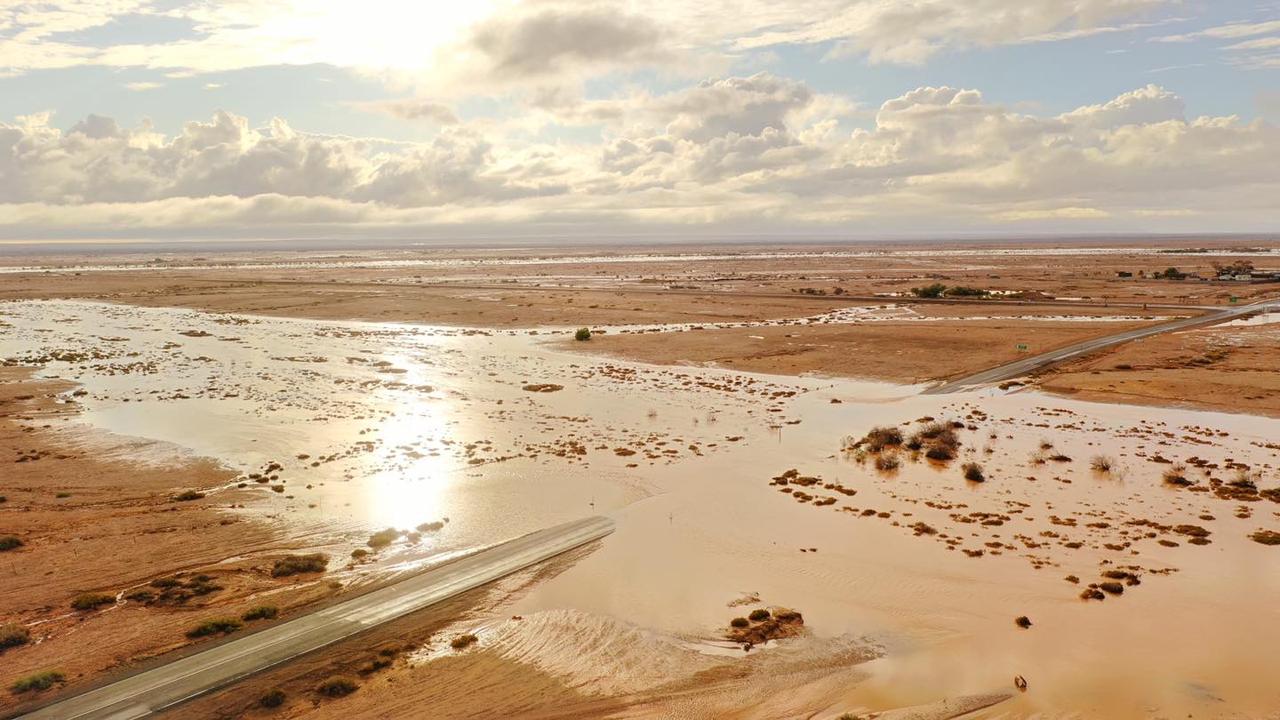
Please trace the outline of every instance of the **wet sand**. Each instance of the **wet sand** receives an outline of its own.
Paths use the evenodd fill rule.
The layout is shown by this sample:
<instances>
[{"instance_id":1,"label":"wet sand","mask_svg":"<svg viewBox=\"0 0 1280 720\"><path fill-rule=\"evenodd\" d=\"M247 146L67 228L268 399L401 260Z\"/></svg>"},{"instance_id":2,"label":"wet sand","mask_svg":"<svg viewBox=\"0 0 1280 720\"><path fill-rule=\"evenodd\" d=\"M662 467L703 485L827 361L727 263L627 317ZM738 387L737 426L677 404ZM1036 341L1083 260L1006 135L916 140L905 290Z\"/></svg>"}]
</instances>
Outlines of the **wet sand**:
<instances>
[{"instance_id":1,"label":"wet sand","mask_svg":"<svg viewBox=\"0 0 1280 720\"><path fill-rule=\"evenodd\" d=\"M0 354L84 387L79 417L96 432L140 438L208 458L245 478L243 518L270 521L301 543L344 558L387 526L403 532L338 578L367 582L444 553L591 513L607 513L619 523L615 535L552 576L513 585L465 615L422 622L413 645L346 699L328 699L315 693L315 673L360 672L357 661L280 672L293 716L372 715L390 698L467 718L514 682L512 716L551 716L572 697L582 716L831 717L1011 693L993 716L1071 713L1100 718L1184 714L1257 717L1280 705L1267 668L1279 640L1280 552L1249 537L1280 525L1276 469L1280 421L1190 410L1120 407L996 389L950 397L918 396L911 387L851 380L764 375L724 369L660 367L567 352L546 332L283 319L71 302L2 304ZM944 465L900 451L896 471L878 471L875 456L842 449L876 425L901 425L908 435L925 415L962 422L959 456ZM804 633L744 651L726 640L731 619L761 608L803 612ZM1114 570L1140 580L1101 600L1081 600L1081 592ZM249 707L265 686L258 681L223 694L224 707ZM983 465L984 483L967 482L959 467L967 461ZM282 466L267 484L248 479L271 461ZM1170 485L1162 476L1180 462L1188 485ZM463 652L448 647L463 632L479 639ZM1109 473L1091 470L1091 457L1113 456ZM6 651L26 665L34 647ZM793 467L803 483L775 481ZM1025 694L1012 687L1015 675L1029 682Z\"/></svg>"}]
</instances>

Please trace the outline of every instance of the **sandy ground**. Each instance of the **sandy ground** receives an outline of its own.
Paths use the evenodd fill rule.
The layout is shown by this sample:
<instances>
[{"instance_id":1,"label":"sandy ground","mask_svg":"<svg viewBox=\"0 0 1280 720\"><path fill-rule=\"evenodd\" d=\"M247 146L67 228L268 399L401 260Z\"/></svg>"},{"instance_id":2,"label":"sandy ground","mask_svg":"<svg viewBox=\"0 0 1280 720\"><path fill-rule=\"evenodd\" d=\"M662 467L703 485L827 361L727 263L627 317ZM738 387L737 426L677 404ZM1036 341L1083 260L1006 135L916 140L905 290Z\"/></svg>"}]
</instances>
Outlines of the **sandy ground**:
<instances>
[{"instance_id":1,"label":"sandy ground","mask_svg":"<svg viewBox=\"0 0 1280 720\"><path fill-rule=\"evenodd\" d=\"M73 383L31 380L28 368L0 368L0 452L6 464L0 489L0 535L18 537L23 546L0 555L0 622L28 627L30 643L3 651L4 682L41 670L58 669L70 683L83 683L109 670L121 670L157 654L189 644L184 632L208 616L237 616L251 605L268 602L283 611L332 593L326 586L313 582L302 588L284 580L273 580L263 567L297 541L280 537L268 524L240 518L232 509L242 497L228 483L235 474L206 460L156 460L153 443L85 431L69 424L76 414ZM147 584L159 578L177 578L186 583L203 574L217 589L178 604L152 605L125 597L138 590L160 591ZM72 610L72 599L87 592L107 594L112 600L94 610ZM173 497L184 490L207 491L207 497L178 503ZM0 693L0 713L13 708L22 697Z\"/></svg>"},{"instance_id":2,"label":"sandy ground","mask_svg":"<svg viewBox=\"0 0 1280 720\"><path fill-rule=\"evenodd\" d=\"M774 374L861 377L913 384L957 377L1018 359L1026 353L1044 352L1085 339L1140 326L1145 322L1030 322L1023 320L941 320L926 322L879 322L849 325L792 326L676 332L657 334L620 334L594 337L587 344L564 341L567 348L656 364L703 365Z\"/></svg>"},{"instance_id":3,"label":"sandy ground","mask_svg":"<svg viewBox=\"0 0 1280 720\"><path fill-rule=\"evenodd\" d=\"M1275 366L1280 355L1280 327L1271 316L1268 324L1237 324L1152 337L1056 368L1039 379L1039 386L1049 391L1106 402L1207 407L1225 411L1280 416L1280 374Z\"/></svg>"}]
</instances>

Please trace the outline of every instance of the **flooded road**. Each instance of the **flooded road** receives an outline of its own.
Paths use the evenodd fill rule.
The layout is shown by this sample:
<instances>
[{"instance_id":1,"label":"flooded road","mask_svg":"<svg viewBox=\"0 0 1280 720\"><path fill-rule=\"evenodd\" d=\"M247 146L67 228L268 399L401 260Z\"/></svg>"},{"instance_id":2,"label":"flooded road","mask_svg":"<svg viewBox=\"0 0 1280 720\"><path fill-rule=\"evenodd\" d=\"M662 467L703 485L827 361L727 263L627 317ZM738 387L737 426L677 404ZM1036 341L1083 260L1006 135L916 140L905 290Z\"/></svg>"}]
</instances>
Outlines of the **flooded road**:
<instances>
[{"instance_id":1,"label":"flooded road","mask_svg":"<svg viewBox=\"0 0 1280 720\"><path fill-rule=\"evenodd\" d=\"M237 470L259 496L239 512L348 553L384 527L411 532L363 568L372 575L424 558L597 513L613 517L618 530L599 550L511 603L522 624L496 618L485 630L499 650L594 693L639 692L742 657L740 650L719 641L730 619L757 605L801 610L809 635L755 651L829 667L855 645L875 657L860 682L828 683L798 694L813 710L896 707L967 694L1012 691L1015 674L1027 678L1029 690L991 711L1016 715L1258 717L1280 705L1272 680L1280 641L1280 549L1250 540L1261 529L1280 530L1280 421L1241 415L1103 405L990 389L942 397L918 395L919 388L846 380L766 376L720 370L654 367L566 352L542 341L565 338L565 330L487 330L239 316L52 300L0 304L0 357L81 384L64 399L80 404L83 431L143 437L147 454L187 453L211 457ZM876 469L880 454L846 449L875 425L899 426L905 436L928 425L926 417L958 423L959 449L954 461L938 462L895 448L896 468ZM1108 574L1138 580L1101 600L1080 598L1090 584L1108 582ZM960 466L980 463L984 481L967 482ZM627 637L625 659L611 651Z\"/></svg>"}]
</instances>

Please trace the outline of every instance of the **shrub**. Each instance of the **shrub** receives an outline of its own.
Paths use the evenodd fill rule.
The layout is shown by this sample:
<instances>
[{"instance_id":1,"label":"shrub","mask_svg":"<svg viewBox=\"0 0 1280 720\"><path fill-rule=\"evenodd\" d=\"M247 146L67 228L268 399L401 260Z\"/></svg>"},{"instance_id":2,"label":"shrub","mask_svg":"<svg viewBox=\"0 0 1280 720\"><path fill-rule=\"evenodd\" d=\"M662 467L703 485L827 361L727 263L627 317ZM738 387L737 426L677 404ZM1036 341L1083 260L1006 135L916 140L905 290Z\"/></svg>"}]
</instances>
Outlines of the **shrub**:
<instances>
[{"instance_id":1,"label":"shrub","mask_svg":"<svg viewBox=\"0 0 1280 720\"><path fill-rule=\"evenodd\" d=\"M466 633L454 637L450 644L451 648L458 650L464 649L478 641L478 637L474 634Z\"/></svg>"},{"instance_id":2,"label":"shrub","mask_svg":"<svg viewBox=\"0 0 1280 720\"><path fill-rule=\"evenodd\" d=\"M969 462L962 466L963 475L966 480L973 482L981 482L985 481L985 477L982 466L974 462Z\"/></svg>"},{"instance_id":3,"label":"shrub","mask_svg":"<svg viewBox=\"0 0 1280 720\"><path fill-rule=\"evenodd\" d=\"M899 457L895 454L891 454L885 455L877 455L874 463L877 470L884 472L889 472L898 469L901 463Z\"/></svg>"},{"instance_id":4,"label":"shrub","mask_svg":"<svg viewBox=\"0 0 1280 720\"><path fill-rule=\"evenodd\" d=\"M186 633L187 637L193 639L220 634L228 634L240 630L243 626L240 621L230 618L215 618L203 622L193 628Z\"/></svg>"},{"instance_id":5,"label":"shrub","mask_svg":"<svg viewBox=\"0 0 1280 720\"><path fill-rule=\"evenodd\" d=\"M355 548L351 553L351 558L358 560L363 558L369 555L369 550L362 548Z\"/></svg>"},{"instance_id":6,"label":"shrub","mask_svg":"<svg viewBox=\"0 0 1280 720\"><path fill-rule=\"evenodd\" d=\"M181 502L197 500L204 498L205 494L202 492L194 490L187 490L175 496L173 500Z\"/></svg>"},{"instance_id":7,"label":"shrub","mask_svg":"<svg viewBox=\"0 0 1280 720\"><path fill-rule=\"evenodd\" d=\"M912 288L911 293L915 296L921 298L938 298L942 296L947 289L946 285L939 283L934 283L927 286Z\"/></svg>"},{"instance_id":8,"label":"shrub","mask_svg":"<svg viewBox=\"0 0 1280 720\"><path fill-rule=\"evenodd\" d=\"M272 619L278 616L278 607L271 605L262 605L251 608L242 615L242 619L246 621L253 621L263 619Z\"/></svg>"},{"instance_id":9,"label":"shrub","mask_svg":"<svg viewBox=\"0 0 1280 720\"><path fill-rule=\"evenodd\" d=\"M378 549L389 545L401 535L401 531L391 528L375 532L367 541L367 545L372 548Z\"/></svg>"},{"instance_id":10,"label":"shrub","mask_svg":"<svg viewBox=\"0 0 1280 720\"><path fill-rule=\"evenodd\" d=\"M589 328L583 327L576 330L574 335L575 341L586 341L590 340L592 334Z\"/></svg>"},{"instance_id":11,"label":"shrub","mask_svg":"<svg viewBox=\"0 0 1280 720\"><path fill-rule=\"evenodd\" d=\"M116 600L114 595L102 593L83 593L73 598L71 605L73 609L85 611L92 610L102 606L114 604Z\"/></svg>"},{"instance_id":12,"label":"shrub","mask_svg":"<svg viewBox=\"0 0 1280 720\"><path fill-rule=\"evenodd\" d=\"M1185 475L1186 471L1185 465L1180 464L1176 464L1167 469L1163 474L1163 481L1167 484L1178 486L1185 486L1193 484Z\"/></svg>"},{"instance_id":13,"label":"shrub","mask_svg":"<svg viewBox=\"0 0 1280 720\"><path fill-rule=\"evenodd\" d=\"M54 670L47 670L20 678L11 685L11 690L15 693L24 693L32 691L43 691L64 680L64 676L61 672Z\"/></svg>"},{"instance_id":14,"label":"shrub","mask_svg":"<svg viewBox=\"0 0 1280 720\"><path fill-rule=\"evenodd\" d=\"M275 561L271 573L273 577L285 577L297 574L319 572L326 571L328 560L326 555L317 553L304 555L290 555Z\"/></svg>"},{"instance_id":15,"label":"shrub","mask_svg":"<svg viewBox=\"0 0 1280 720\"><path fill-rule=\"evenodd\" d=\"M0 652L5 649L24 645L30 641L30 636L29 632L26 628L16 624L4 624L0 626Z\"/></svg>"},{"instance_id":16,"label":"shrub","mask_svg":"<svg viewBox=\"0 0 1280 720\"><path fill-rule=\"evenodd\" d=\"M945 295L955 297L984 297L989 294L985 289L963 286L955 286L945 289Z\"/></svg>"},{"instance_id":17,"label":"shrub","mask_svg":"<svg viewBox=\"0 0 1280 720\"><path fill-rule=\"evenodd\" d=\"M750 621L746 618L740 617L735 617L730 622L730 626L734 628L745 628L750 625Z\"/></svg>"},{"instance_id":18,"label":"shrub","mask_svg":"<svg viewBox=\"0 0 1280 720\"><path fill-rule=\"evenodd\" d=\"M752 611L748 616L751 621L757 622L761 622L770 618L771 614L767 609L760 608Z\"/></svg>"},{"instance_id":19,"label":"shrub","mask_svg":"<svg viewBox=\"0 0 1280 720\"><path fill-rule=\"evenodd\" d=\"M903 436L900 429L892 426L883 426L874 428L868 432L864 439L867 450L874 453L882 451L886 447L900 446L903 442Z\"/></svg>"},{"instance_id":20,"label":"shrub","mask_svg":"<svg viewBox=\"0 0 1280 720\"><path fill-rule=\"evenodd\" d=\"M353 678L342 676L331 676L325 680L316 688L316 692L324 696L334 698L346 696L356 691L360 686L358 682Z\"/></svg>"},{"instance_id":21,"label":"shrub","mask_svg":"<svg viewBox=\"0 0 1280 720\"><path fill-rule=\"evenodd\" d=\"M945 462L954 459L955 455L955 451L951 446L943 444L931 444L925 452L925 456L932 460L941 461Z\"/></svg>"},{"instance_id":22,"label":"shrub","mask_svg":"<svg viewBox=\"0 0 1280 720\"><path fill-rule=\"evenodd\" d=\"M23 542L16 536L0 536L0 551L7 551L15 549L22 546Z\"/></svg>"},{"instance_id":23,"label":"shrub","mask_svg":"<svg viewBox=\"0 0 1280 720\"><path fill-rule=\"evenodd\" d=\"M1111 457L1104 455L1095 455L1091 460L1091 468L1098 472L1107 473L1111 471L1114 465L1114 461Z\"/></svg>"},{"instance_id":24,"label":"shrub","mask_svg":"<svg viewBox=\"0 0 1280 720\"><path fill-rule=\"evenodd\" d=\"M266 708L276 708L282 706L286 699L286 695L284 691L278 688L275 688L268 691L260 697L258 702L261 707Z\"/></svg>"}]
</instances>

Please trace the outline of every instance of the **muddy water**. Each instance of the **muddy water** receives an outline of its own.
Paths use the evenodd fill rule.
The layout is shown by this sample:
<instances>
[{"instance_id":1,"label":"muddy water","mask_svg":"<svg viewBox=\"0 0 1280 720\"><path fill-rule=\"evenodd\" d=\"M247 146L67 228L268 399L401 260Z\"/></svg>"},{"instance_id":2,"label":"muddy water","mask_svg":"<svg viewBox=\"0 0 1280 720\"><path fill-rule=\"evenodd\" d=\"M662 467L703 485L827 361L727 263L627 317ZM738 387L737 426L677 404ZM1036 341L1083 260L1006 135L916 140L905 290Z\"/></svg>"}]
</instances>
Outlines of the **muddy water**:
<instances>
[{"instance_id":1,"label":"muddy water","mask_svg":"<svg viewBox=\"0 0 1280 720\"><path fill-rule=\"evenodd\" d=\"M449 519L414 545L401 539L367 568L374 569L483 543L590 513L610 514L619 528L595 553L515 601L510 610L531 620L493 630L508 655L598 692L632 692L734 660L736 651L714 642L730 619L756 606L787 606L803 612L811 635L762 652L823 653L837 640L883 651L864 682L826 683L803 696L818 712L899 707L960 695L1013 690L1014 675L1026 677L1029 690L989 712L1018 715L1072 713L1079 717L1218 716L1258 717L1280 706L1280 692L1270 680L1280 665L1280 550L1248 539L1258 529L1280 530L1280 503L1221 489L1241 474L1261 490L1279 487L1280 421L1235 415L1077 403L1027 392L932 396L892 385L645 366L558 352L542 342L549 334L230 316L74 302L0 304L0 354L83 384L81 424L156 441L151 452L190 452L215 457L249 475L272 461L284 466L245 511L347 552L378 529ZM960 458L943 466L902 452L898 471L878 472L871 457L841 451L844 436L859 437L874 425L901 424L908 435L924 415L962 421ZM1109 571L1130 572L1141 580L1102 601L1079 599L1080 591ZM1168 486L1161 477L1174 463L1197 459L1184 473L1191 487ZM770 483L790 467L821 482L799 486ZM986 482L966 482L958 467L968 460L983 464ZM1104 454L1114 459L1109 473L1090 469L1090 458ZM552 393L522 389L545 382L563 386ZM1031 629L1014 626L1019 615L1031 617Z\"/></svg>"}]
</instances>

